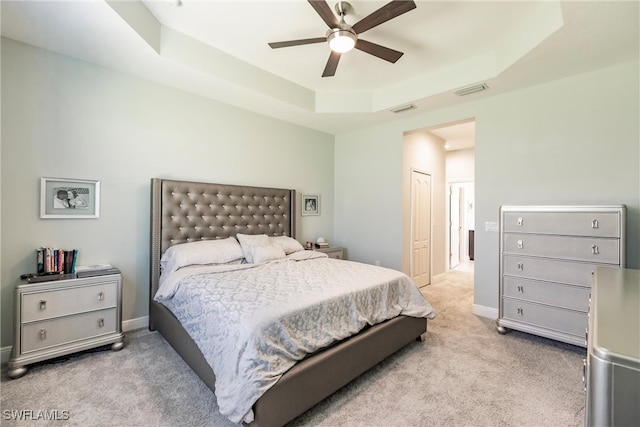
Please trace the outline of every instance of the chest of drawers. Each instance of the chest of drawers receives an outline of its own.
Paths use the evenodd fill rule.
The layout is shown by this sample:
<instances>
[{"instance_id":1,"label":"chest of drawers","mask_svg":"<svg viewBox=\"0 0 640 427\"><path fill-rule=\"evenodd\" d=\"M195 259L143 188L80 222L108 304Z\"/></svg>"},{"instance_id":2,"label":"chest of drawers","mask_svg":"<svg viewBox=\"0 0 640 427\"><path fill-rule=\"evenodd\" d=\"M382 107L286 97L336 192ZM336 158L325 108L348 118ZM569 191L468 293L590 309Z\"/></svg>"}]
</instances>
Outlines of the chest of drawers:
<instances>
[{"instance_id":1,"label":"chest of drawers","mask_svg":"<svg viewBox=\"0 0 640 427\"><path fill-rule=\"evenodd\" d=\"M500 211L500 270L498 331L505 334L509 328L585 347L588 305L593 270L599 265L623 268L625 257L625 231L626 209L624 205L611 206L501 206Z\"/></svg>"},{"instance_id":2,"label":"chest of drawers","mask_svg":"<svg viewBox=\"0 0 640 427\"><path fill-rule=\"evenodd\" d=\"M112 350L120 350L123 346L124 338L121 327L121 310L122 278L120 274L102 276L18 285L15 292L15 325L12 355L8 363L8 377L17 378L26 373L29 364L112 343Z\"/></svg>"},{"instance_id":3,"label":"chest of drawers","mask_svg":"<svg viewBox=\"0 0 640 427\"><path fill-rule=\"evenodd\" d=\"M330 247L326 248L316 248L313 250L327 254L328 257L336 259L344 259L344 249L341 247Z\"/></svg>"},{"instance_id":4,"label":"chest of drawers","mask_svg":"<svg viewBox=\"0 0 640 427\"><path fill-rule=\"evenodd\" d=\"M587 353L584 376L586 391L585 426L640 426L640 270L616 269L605 267L597 267L594 275L589 316L589 327Z\"/></svg>"}]
</instances>

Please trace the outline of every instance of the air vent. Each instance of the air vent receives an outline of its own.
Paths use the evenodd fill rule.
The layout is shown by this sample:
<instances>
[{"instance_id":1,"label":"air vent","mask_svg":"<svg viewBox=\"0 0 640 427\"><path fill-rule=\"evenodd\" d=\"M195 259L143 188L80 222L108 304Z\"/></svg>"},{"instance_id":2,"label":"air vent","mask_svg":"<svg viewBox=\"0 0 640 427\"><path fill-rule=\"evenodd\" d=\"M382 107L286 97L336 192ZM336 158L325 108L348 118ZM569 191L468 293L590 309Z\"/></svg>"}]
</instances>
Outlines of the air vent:
<instances>
[{"instance_id":1,"label":"air vent","mask_svg":"<svg viewBox=\"0 0 640 427\"><path fill-rule=\"evenodd\" d=\"M474 93L486 90L490 87L485 83L481 83L471 86L455 91L455 94L459 96L465 96Z\"/></svg>"},{"instance_id":2,"label":"air vent","mask_svg":"<svg viewBox=\"0 0 640 427\"><path fill-rule=\"evenodd\" d=\"M394 113L400 113L415 109L417 108L415 105L411 104L407 104L391 109L390 111Z\"/></svg>"}]
</instances>

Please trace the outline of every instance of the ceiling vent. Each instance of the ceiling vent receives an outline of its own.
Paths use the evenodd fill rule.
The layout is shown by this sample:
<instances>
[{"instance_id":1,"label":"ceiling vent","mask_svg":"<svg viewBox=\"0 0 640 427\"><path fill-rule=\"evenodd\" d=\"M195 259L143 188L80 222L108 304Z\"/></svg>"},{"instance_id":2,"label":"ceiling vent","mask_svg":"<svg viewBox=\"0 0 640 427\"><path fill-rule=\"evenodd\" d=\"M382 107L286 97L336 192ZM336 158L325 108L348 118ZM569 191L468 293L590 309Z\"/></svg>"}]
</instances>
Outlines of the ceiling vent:
<instances>
[{"instance_id":1,"label":"ceiling vent","mask_svg":"<svg viewBox=\"0 0 640 427\"><path fill-rule=\"evenodd\" d=\"M415 109L417 108L415 105L411 104L407 104L391 109L390 111L394 113L400 113Z\"/></svg>"},{"instance_id":2,"label":"ceiling vent","mask_svg":"<svg viewBox=\"0 0 640 427\"><path fill-rule=\"evenodd\" d=\"M490 87L485 83L482 83L474 85L455 91L455 94L459 96L465 96L474 93L486 90Z\"/></svg>"}]
</instances>

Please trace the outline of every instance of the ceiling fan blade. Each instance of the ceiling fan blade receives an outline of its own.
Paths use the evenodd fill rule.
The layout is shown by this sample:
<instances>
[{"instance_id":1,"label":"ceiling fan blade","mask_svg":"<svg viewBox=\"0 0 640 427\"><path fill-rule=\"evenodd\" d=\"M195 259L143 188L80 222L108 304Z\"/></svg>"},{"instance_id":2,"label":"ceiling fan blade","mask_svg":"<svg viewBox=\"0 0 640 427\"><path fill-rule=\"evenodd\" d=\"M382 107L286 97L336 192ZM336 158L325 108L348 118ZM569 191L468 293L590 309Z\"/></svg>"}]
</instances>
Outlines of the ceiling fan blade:
<instances>
[{"instance_id":1,"label":"ceiling fan blade","mask_svg":"<svg viewBox=\"0 0 640 427\"><path fill-rule=\"evenodd\" d=\"M339 20L333 12L330 7L325 0L307 0L310 4L330 28L334 28L339 26Z\"/></svg>"},{"instance_id":2,"label":"ceiling fan blade","mask_svg":"<svg viewBox=\"0 0 640 427\"><path fill-rule=\"evenodd\" d=\"M409 11L417 7L414 1L394 0L365 17L351 27L358 35L370 29Z\"/></svg>"},{"instance_id":3,"label":"ceiling fan blade","mask_svg":"<svg viewBox=\"0 0 640 427\"><path fill-rule=\"evenodd\" d=\"M358 39L355 45L355 48L387 61L393 63L395 63L404 53L361 39Z\"/></svg>"},{"instance_id":4,"label":"ceiling fan blade","mask_svg":"<svg viewBox=\"0 0 640 427\"><path fill-rule=\"evenodd\" d=\"M341 54L333 51L331 51L331 53L324 70L322 76L323 77L329 77L334 76L336 71L337 67Z\"/></svg>"},{"instance_id":5,"label":"ceiling fan blade","mask_svg":"<svg viewBox=\"0 0 640 427\"><path fill-rule=\"evenodd\" d=\"M286 47L303 45L310 44L326 42L326 37L317 37L319 38L314 38L294 40L278 42L273 42L267 44L274 49Z\"/></svg>"}]
</instances>

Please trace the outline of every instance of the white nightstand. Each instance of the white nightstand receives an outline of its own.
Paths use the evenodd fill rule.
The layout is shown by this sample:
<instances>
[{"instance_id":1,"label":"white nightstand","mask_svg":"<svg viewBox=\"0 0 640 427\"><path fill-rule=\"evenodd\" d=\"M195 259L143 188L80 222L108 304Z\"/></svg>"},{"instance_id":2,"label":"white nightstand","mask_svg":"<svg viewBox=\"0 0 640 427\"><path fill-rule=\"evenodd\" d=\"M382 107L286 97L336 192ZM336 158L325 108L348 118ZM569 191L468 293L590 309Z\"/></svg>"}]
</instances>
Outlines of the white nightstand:
<instances>
[{"instance_id":1,"label":"white nightstand","mask_svg":"<svg viewBox=\"0 0 640 427\"><path fill-rule=\"evenodd\" d=\"M340 247L330 247L326 248L314 248L313 250L320 252L326 253L330 258L340 259L344 259L344 248Z\"/></svg>"},{"instance_id":2,"label":"white nightstand","mask_svg":"<svg viewBox=\"0 0 640 427\"><path fill-rule=\"evenodd\" d=\"M121 322L122 278L120 274L110 275L35 283L24 283L17 286L15 291L14 322L15 327L12 354L8 364L7 374L11 378L19 378L27 372L26 365L84 350L110 344L115 352L124 346Z\"/></svg>"}]
</instances>

